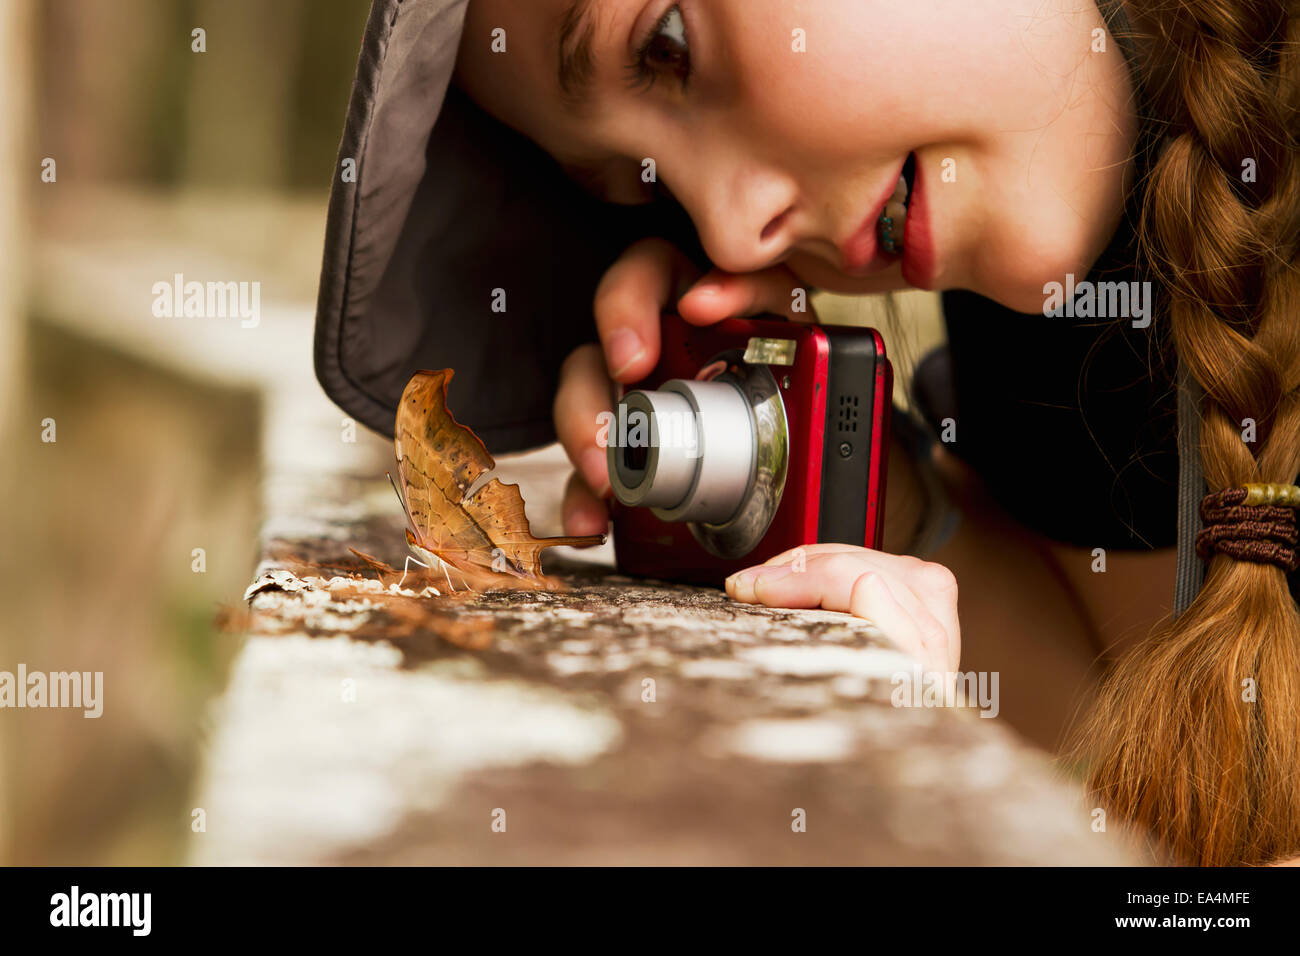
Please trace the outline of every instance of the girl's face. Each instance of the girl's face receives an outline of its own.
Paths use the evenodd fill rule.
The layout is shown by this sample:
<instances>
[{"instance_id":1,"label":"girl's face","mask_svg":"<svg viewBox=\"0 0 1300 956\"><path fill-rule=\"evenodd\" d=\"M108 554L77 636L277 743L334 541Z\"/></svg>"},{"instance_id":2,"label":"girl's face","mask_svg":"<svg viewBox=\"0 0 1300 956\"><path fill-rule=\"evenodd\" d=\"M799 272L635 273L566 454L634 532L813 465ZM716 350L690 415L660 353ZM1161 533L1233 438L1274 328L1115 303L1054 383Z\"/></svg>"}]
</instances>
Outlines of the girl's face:
<instances>
[{"instance_id":1,"label":"girl's face","mask_svg":"<svg viewBox=\"0 0 1300 956\"><path fill-rule=\"evenodd\" d=\"M1086 274L1118 225L1136 130L1124 57L1089 0L663 0L471 0L457 66L457 83L487 111L538 143L582 181L613 202L641 202L665 187L687 209L713 262L723 270L746 273L784 262L807 285L839 292L876 292L909 287L970 289L1023 312L1042 309L1044 283ZM893 193L894 235L904 232L902 257L882 249L879 219ZM895 192L908 157L914 157L915 177L904 222ZM504 30L505 52L493 52L496 30ZM652 159L657 184L642 181Z\"/></svg>"}]
</instances>

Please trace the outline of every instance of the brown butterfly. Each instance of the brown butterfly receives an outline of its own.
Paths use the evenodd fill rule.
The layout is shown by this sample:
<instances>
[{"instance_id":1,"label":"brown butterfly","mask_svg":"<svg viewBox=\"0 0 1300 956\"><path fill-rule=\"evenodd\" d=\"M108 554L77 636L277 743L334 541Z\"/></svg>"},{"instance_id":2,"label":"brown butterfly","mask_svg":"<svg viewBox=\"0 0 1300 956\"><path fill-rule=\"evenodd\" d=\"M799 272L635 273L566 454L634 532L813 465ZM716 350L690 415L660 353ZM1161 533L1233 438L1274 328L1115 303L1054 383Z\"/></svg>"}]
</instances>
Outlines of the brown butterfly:
<instances>
[{"instance_id":1,"label":"brown butterfly","mask_svg":"<svg viewBox=\"0 0 1300 956\"><path fill-rule=\"evenodd\" d=\"M447 386L454 374L453 369L417 372L406 385L396 414L395 447L401 490L397 492L408 520L407 544L420 563L431 569L442 569L450 587L449 567L457 572L467 586L476 590L505 587L560 588L564 586L541 573L540 551L559 545L583 547L604 543L605 535L535 538L531 533L518 484L505 485L494 477L466 496L479 477L496 466L482 441L467 427L457 422L446 405Z\"/></svg>"}]
</instances>

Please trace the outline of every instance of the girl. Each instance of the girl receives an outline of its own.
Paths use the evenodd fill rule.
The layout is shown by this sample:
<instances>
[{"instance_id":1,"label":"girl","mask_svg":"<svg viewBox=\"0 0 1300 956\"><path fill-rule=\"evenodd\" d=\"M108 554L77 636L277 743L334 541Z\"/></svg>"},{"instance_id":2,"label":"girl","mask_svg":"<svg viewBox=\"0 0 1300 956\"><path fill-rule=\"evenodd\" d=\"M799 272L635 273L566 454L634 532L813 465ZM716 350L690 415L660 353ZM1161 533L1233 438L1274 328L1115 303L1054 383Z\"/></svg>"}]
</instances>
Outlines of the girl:
<instances>
[{"instance_id":1,"label":"girl","mask_svg":"<svg viewBox=\"0 0 1300 956\"><path fill-rule=\"evenodd\" d=\"M495 451L540 444L550 433L505 412L527 394L552 405L555 432L576 468L563 506L567 535L605 531L609 482L596 432L614 382L636 382L656 364L658 315L666 308L699 325L762 311L808 321L790 308L797 287L852 294L919 288L942 291L952 369L919 403L955 425L957 439L934 445L902 415L890 467L886 537L902 554L836 545L807 547L806 573L794 573L789 553L727 580L734 600L847 611L870 619L936 671L999 670L1005 716L1042 743L1055 743L1079 702L1087 711L1072 741L1100 804L1148 831L1176 861L1207 864L1272 862L1300 852L1300 618L1287 576L1298 564L1289 491L1262 505L1237 489L1248 483L1294 484L1300 468L1300 330L1297 6L1284 0L863 2L760 0L411 0L375 6L367 47L375 64L400 58L402 69L362 64L342 157L363 156L360 188L336 188L330 233L347 258L327 259L317 357L322 383L340 403L379 422L423 349L470 375L470 419ZM1188 610L1171 616L1178 492L1174 373L1180 365L1198 402L1206 497L1205 582ZM487 288L517 290L511 268L552 277L499 331L513 379L493 382L483 331L464 330L434 353L428 332ZM421 285L444 298L417 323L385 324L386 347L365 330ZM548 154L547 164L483 170L527 155L517 134ZM578 320L557 320L574 301L594 313L596 345ZM440 114L427 147L410 102ZM1089 308L1061 309L1059 289L1088 290ZM487 233L514 233L511 254L489 255ZM595 198L581 201L555 184L558 168ZM564 224L535 229L548 201ZM470 204L468 184L496 180ZM537 370L559 352L558 376Z\"/></svg>"}]
</instances>

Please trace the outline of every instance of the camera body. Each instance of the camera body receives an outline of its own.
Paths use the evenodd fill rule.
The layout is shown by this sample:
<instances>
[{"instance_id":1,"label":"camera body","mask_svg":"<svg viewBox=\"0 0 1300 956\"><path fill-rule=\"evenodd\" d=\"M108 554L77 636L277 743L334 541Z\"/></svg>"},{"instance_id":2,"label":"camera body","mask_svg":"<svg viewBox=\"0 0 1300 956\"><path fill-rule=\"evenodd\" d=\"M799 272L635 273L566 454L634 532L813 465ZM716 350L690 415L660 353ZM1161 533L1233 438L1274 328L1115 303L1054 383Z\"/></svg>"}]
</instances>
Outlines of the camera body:
<instances>
[{"instance_id":1,"label":"camera body","mask_svg":"<svg viewBox=\"0 0 1300 956\"><path fill-rule=\"evenodd\" d=\"M883 525L893 376L881 336L875 329L807 324L766 317L728 319L711 326L694 327L672 313L662 315L660 362L644 380L626 388L603 430L611 483L614 545L618 569L630 574L719 586L728 575L801 545L828 541L880 548Z\"/></svg>"}]
</instances>

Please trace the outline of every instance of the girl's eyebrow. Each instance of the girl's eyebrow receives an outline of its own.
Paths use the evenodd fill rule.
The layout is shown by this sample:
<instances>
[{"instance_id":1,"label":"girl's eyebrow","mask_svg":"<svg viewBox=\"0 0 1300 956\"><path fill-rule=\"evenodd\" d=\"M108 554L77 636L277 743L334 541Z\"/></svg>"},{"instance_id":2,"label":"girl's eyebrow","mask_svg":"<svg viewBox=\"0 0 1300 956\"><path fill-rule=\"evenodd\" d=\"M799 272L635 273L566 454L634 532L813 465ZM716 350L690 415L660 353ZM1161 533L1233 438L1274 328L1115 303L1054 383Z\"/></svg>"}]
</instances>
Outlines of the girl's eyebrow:
<instances>
[{"instance_id":1,"label":"girl's eyebrow","mask_svg":"<svg viewBox=\"0 0 1300 956\"><path fill-rule=\"evenodd\" d=\"M560 22L557 41L558 59L558 80L560 88L572 108L580 108L588 100L594 75L594 59L592 49L595 32L594 0L573 0Z\"/></svg>"}]
</instances>

